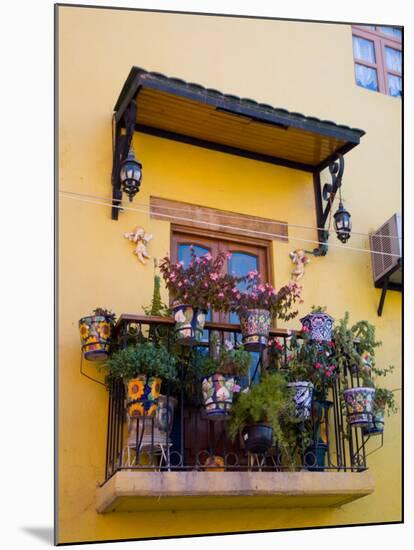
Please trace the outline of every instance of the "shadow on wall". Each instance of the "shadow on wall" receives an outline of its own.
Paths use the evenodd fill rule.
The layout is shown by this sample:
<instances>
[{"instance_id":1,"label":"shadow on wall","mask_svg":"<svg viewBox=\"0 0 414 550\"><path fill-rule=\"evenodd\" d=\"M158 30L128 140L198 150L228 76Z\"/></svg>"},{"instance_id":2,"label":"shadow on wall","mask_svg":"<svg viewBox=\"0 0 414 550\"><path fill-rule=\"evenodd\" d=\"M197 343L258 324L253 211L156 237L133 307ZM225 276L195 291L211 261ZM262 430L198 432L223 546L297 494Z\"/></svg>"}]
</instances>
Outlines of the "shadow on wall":
<instances>
[{"instance_id":1,"label":"shadow on wall","mask_svg":"<svg viewBox=\"0 0 414 550\"><path fill-rule=\"evenodd\" d=\"M53 545L54 543L53 531L53 527L21 527L21 530L31 535L36 538L45 542L49 545Z\"/></svg>"}]
</instances>

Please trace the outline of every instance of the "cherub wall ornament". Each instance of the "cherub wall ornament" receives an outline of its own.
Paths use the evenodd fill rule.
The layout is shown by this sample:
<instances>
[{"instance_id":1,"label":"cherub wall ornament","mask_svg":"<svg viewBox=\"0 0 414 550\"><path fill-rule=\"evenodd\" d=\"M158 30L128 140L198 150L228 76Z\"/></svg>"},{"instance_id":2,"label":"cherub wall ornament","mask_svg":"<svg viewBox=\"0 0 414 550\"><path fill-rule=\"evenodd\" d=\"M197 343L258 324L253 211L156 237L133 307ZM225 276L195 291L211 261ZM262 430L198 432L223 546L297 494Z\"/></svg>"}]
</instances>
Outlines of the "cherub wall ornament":
<instances>
[{"instance_id":1,"label":"cherub wall ornament","mask_svg":"<svg viewBox=\"0 0 414 550\"><path fill-rule=\"evenodd\" d=\"M289 253L289 255L292 261L296 266L294 270L292 271L291 275L292 279L296 281L300 280L304 274L306 264L310 263L309 259L306 255L304 249L299 249Z\"/></svg>"},{"instance_id":2,"label":"cherub wall ornament","mask_svg":"<svg viewBox=\"0 0 414 550\"><path fill-rule=\"evenodd\" d=\"M128 233L124 233L124 237L132 242L137 243L137 245L134 251L137 256L139 260L142 264L147 264L146 260L151 258L147 251L146 247L149 242L154 237L150 234L146 233L143 227L137 227L134 232Z\"/></svg>"}]
</instances>

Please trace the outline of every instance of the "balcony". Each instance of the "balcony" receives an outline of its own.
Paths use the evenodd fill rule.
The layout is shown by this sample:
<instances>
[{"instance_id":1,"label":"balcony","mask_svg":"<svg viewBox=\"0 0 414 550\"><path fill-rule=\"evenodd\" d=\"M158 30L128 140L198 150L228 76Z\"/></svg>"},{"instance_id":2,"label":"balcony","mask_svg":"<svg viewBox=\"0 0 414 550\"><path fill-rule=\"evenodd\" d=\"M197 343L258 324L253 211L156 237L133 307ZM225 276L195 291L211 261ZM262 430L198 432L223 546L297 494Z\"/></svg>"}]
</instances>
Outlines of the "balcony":
<instances>
[{"instance_id":1,"label":"balcony","mask_svg":"<svg viewBox=\"0 0 414 550\"><path fill-rule=\"evenodd\" d=\"M248 508L337 507L372 493L374 489L373 479L368 471L367 456L372 450L366 447L370 437L357 427L351 427L347 424L341 404L341 383L339 378L329 390L327 412L322 419L313 415L306 421L314 434L323 432L326 445L321 462L317 446L304 443L305 421L298 428L298 443L293 467L285 464L278 449L274 447L262 454L246 452L242 438L232 441L228 434L226 416L221 420L209 420L196 394L201 382L194 379L193 394L181 383L178 390L169 387L162 399L169 428L162 432L153 417L127 418L125 406L125 389L122 381L113 382L109 388L107 438L104 482L97 488L97 509L99 513L147 510L164 510L194 508ZM115 329L115 345L122 348L160 330L168 343L172 346L174 321L168 318L124 314L120 316ZM237 343L240 337L240 325L206 322L203 341L187 350L187 356L180 366L180 377L182 383L191 361L197 361L198 354L209 348L214 334ZM251 376L243 383L248 385L256 382L266 361L266 351L252 353ZM269 335L285 342L290 333L282 329L273 329ZM348 387L358 387L358 377L348 373ZM288 368L286 356L282 368ZM173 409L174 421L170 415Z\"/></svg>"}]
</instances>

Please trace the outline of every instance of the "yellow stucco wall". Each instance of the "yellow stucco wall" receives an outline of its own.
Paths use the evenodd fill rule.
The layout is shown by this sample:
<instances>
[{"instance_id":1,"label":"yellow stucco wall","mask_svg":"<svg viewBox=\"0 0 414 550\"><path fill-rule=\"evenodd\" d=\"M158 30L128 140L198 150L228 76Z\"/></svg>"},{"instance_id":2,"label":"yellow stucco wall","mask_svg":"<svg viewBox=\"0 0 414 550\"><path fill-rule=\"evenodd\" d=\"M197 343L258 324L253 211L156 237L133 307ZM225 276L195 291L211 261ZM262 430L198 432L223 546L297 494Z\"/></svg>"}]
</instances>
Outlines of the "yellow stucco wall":
<instances>
[{"instance_id":1,"label":"yellow stucco wall","mask_svg":"<svg viewBox=\"0 0 414 550\"><path fill-rule=\"evenodd\" d=\"M366 130L360 146L347 154L343 189L356 231L368 234L401 208L401 101L360 88L354 82L351 30L347 25L319 24L59 7L59 189L110 198L111 113L129 69L134 65L277 106ZM141 224L154 235L149 252L159 259L169 250L170 223L152 220L145 213L124 212L117 223L110 219L110 208L59 197L59 317L58 542L67 542L217 532L291 528L295 527L393 521L401 520L401 414L387 419L384 447L368 459L377 482L374 494L340 509L274 510L222 512L198 510L155 513L97 515L95 508L95 490L104 474L107 398L105 389L79 375L80 350L77 320L100 304L118 312L138 313L151 300L153 268L140 266L123 234ZM132 206L147 205L151 195L266 217L314 227L315 215L312 180L309 174L139 134L134 135L134 148L144 167L143 183ZM343 246L331 249L325 258L312 258L304 280L304 301L300 313L306 313L313 304L327 305L332 316L339 317L349 309L352 321L365 318L376 324L383 346L378 355L378 365L395 364L397 370L386 380L389 388L401 387L401 293L388 292L383 317L376 316L380 292L373 287L369 254L351 251ZM290 243L273 242L273 279L278 287L288 280L291 267L288 252L302 244L292 237L316 239L315 231L290 228ZM349 246L368 248L368 237L353 236ZM96 377L95 366L83 363L86 372ZM295 319L289 326L297 329L300 323Z\"/></svg>"}]
</instances>

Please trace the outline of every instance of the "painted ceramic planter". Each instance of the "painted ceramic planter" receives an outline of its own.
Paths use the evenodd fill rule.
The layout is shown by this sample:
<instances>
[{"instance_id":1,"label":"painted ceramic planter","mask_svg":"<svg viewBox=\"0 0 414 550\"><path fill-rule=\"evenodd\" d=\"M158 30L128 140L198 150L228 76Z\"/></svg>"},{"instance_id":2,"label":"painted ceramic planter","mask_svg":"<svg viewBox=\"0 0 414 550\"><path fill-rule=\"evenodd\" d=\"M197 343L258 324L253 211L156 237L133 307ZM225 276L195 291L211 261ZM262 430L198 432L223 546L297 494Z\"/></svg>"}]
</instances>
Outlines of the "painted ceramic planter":
<instances>
[{"instance_id":1,"label":"painted ceramic planter","mask_svg":"<svg viewBox=\"0 0 414 550\"><path fill-rule=\"evenodd\" d=\"M220 456L212 455L214 456L209 456L204 463L203 468L204 471L208 471L223 472L225 471L224 464L224 459Z\"/></svg>"},{"instance_id":2,"label":"painted ceramic planter","mask_svg":"<svg viewBox=\"0 0 414 550\"><path fill-rule=\"evenodd\" d=\"M234 389L236 382L235 377L230 375L225 375L218 373L216 373L211 376L203 378L202 383L202 391L203 403L206 414L211 420L223 418L229 413L232 405Z\"/></svg>"},{"instance_id":3,"label":"painted ceramic planter","mask_svg":"<svg viewBox=\"0 0 414 550\"><path fill-rule=\"evenodd\" d=\"M357 387L344 390L344 397L349 423L354 426L364 427L368 427L371 425L373 417L373 409L375 392L375 388L363 387Z\"/></svg>"},{"instance_id":4,"label":"painted ceramic planter","mask_svg":"<svg viewBox=\"0 0 414 550\"><path fill-rule=\"evenodd\" d=\"M248 310L240 314L240 322L243 344L248 351L260 351L266 347L271 323L270 311L263 309L248 309Z\"/></svg>"},{"instance_id":5,"label":"painted ceramic planter","mask_svg":"<svg viewBox=\"0 0 414 550\"><path fill-rule=\"evenodd\" d=\"M113 324L107 317L98 315L85 316L79 320L79 329L83 355L86 360L95 361L105 360L109 355L111 340Z\"/></svg>"},{"instance_id":6,"label":"painted ceramic planter","mask_svg":"<svg viewBox=\"0 0 414 550\"><path fill-rule=\"evenodd\" d=\"M293 398L295 405L295 415L297 419L302 420L306 420L311 416L313 391L314 387L312 382L306 381L297 381L297 382L288 383L288 387L292 389L293 393Z\"/></svg>"},{"instance_id":7,"label":"painted ceramic planter","mask_svg":"<svg viewBox=\"0 0 414 550\"><path fill-rule=\"evenodd\" d=\"M242 431L242 437L246 450L252 453L262 454L269 450L273 442L273 430L271 426L261 423L247 425Z\"/></svg>"},{"instance_id":8,"label":"painted ceramic planter","mask_svg":"<svg viewBox=\"0 0 414 550\"><path fill-rule=\"evenodd\" d=\"M327 341L332 341L332 332L334 320L331 316L325 313L311 313L300 319L302 326L309 330L310 337L312 340Z\"/></svg>"},{"instance_id":9,"label":"painted ceramic planter","mask_svg":"<svg viewBox=\"0 0 414 550\"><path fill-rule=\"evenodd\" d=\"M376 411L373 415L372 422L370 426L362 428L364 435L378 435L384 433L384 427L385 419L384 417L385 413L384 409Z\"/></svg>"},{"instance_id":10,"label":"painted ceramic planter","mask_svg":"<svg viewBox=\"0 0 414 550\"><path fill-rule=\"evenodd\" d=\"M126 388L126 400L127 412L131 418L148 416L146 417L151 417L156 413L161 386L161 378L155 377L149 377L145 375L138 375L138 376L125 382Z\"/></svg>"},{"instance_id":11,"label":"painted ceramic planter","mask_svg":"<svg viewBox=\"0 0 414 550\"><path fill-rule=\"evenodd\" d=\"M174 332L176 340L183 345L191 345L198 342L202 339L207 312L206 310L198 308L193 308L192 306L184 304L180 304L173 307L172 309L175 322Z\"/></svg>"}]
</instances>

